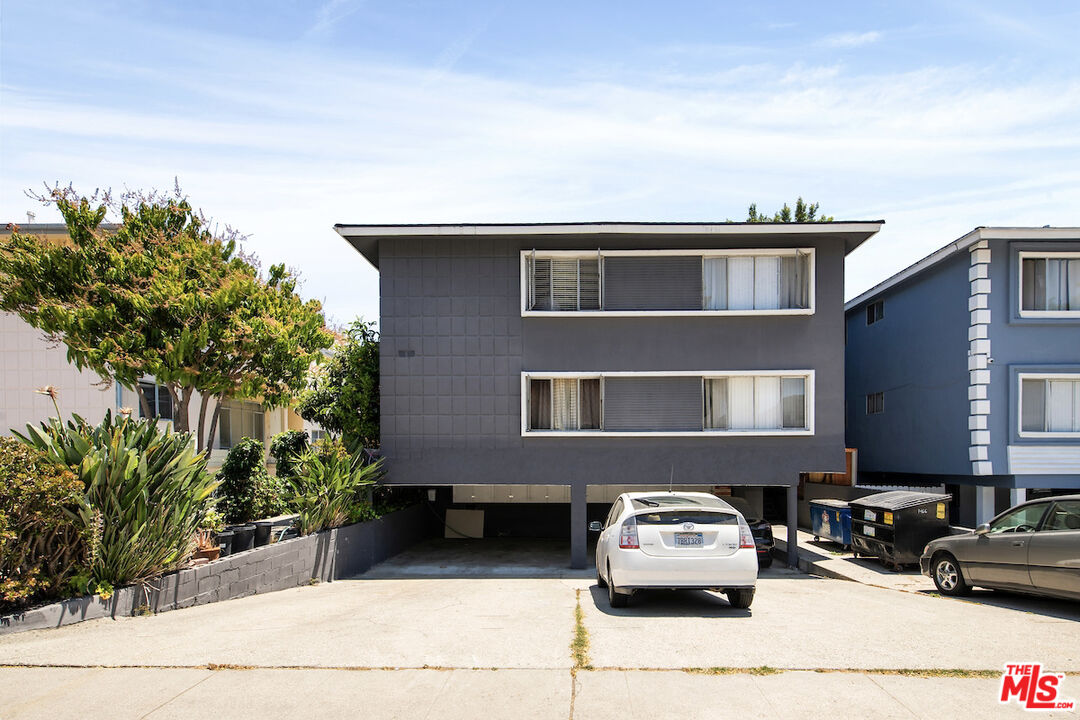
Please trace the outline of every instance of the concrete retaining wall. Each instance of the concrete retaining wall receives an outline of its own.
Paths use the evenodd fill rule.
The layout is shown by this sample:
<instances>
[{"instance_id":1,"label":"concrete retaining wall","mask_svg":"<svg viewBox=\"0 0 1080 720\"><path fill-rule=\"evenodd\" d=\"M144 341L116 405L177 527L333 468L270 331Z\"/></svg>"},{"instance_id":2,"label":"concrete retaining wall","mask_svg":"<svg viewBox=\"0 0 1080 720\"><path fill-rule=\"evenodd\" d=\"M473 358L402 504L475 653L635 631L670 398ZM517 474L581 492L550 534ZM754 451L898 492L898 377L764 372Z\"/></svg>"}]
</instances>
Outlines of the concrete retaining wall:
<instances>
[{"instance_id":1,"label":"concrete retaining wall","mask_svg":"<svg viewBox=\"0 0 1080 720\"><path fill-rule=\"evenodd\" d=\"M146 584L121 588L106 601L97 596L71 599L0 618L0 635L27 630L55 627L103 617L128 616L162 612L304 585L317 581L327 582L356 575L435 533L434 516L423 506L417 505L371 521L350 525L253 549L200 566L182 570Z\"/></svg>"}]
</instances>

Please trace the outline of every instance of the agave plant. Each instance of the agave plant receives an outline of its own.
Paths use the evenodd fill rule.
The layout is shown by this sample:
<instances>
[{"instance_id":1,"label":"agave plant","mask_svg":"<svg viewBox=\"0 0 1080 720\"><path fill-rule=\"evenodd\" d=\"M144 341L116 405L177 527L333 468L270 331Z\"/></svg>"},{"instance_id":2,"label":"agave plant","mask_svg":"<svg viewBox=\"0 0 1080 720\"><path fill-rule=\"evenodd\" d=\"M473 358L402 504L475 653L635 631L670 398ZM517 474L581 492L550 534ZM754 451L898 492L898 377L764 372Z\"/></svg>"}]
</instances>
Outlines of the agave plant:
<instances>
[{"instance_id":1,"label":"agave plant","mask_svg":"<svg viewBox=\"0 0 1080 720\"><path fill-rule=\"evenodd\" d=\"M95 427L76 415L66 425L56 418L38 428L28 426L28 435L17 435L25 443L44 451L53 461L67 466L82 480L84 491L74 515L88 538L88 573L96 582L118 585L139 581L176 568L192 553L195 534L214 501L211 496L216 484L206 470L206 458L196 453L190 434L159 429L154 419L138 421L106 413L105 419Z\"/></svg>"},{"instance_id":2,"label":"agave plant","mask_svg":"<svg viewBox=\"0 0 1080 720\"><path fill-rule=\"evenodd\" d=\"M363 490L374 485L382 473L382 460L366 465L363 456L352 457L343 453L323 453L308 451L297 459L298 473L289 480L292 491L290 505L299 515L299 533L307 534L347 524L356 514L357 508L366 502L363 496Z\"/></svg>"}]
</instances>

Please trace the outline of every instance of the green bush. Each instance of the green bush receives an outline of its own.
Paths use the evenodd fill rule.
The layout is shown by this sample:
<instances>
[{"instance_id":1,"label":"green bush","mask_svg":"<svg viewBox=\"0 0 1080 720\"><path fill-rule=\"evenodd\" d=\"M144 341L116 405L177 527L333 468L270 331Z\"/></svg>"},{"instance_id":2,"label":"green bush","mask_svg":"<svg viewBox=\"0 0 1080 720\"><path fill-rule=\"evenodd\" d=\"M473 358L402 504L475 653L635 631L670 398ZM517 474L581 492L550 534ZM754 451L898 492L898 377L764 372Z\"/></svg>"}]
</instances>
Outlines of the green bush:
<instances>
[{"instance_id":1,"label":"green bush","mask_svg":"<svg viewBox=\"0 0 1080 720\"><path fill-rule=\"evenodd\" d=\"M92 580L90 587L102 588L135 582L178 568L191 554L194 535L212 506L213 479L205 470L205 458L195 452L191 434L159 429L154 419L135 420L106 413L103 422L93 427L77 416L65 425L56 418L38 428L28 426L28 436L17 436L25 443L44 451L52 460L73 470L82 483L82 494L75 515L87 543L86 571L79 574Z\"/></svg>"},{"instance_id":2,"label":"green bush","mask_svg":"<svg viewBox=\"0 0 1080 720\"><path fill-rule=\"evenodd\" d=\"M310 451L303 456L298 474L290 480L292 492L290 503L299 516L299 530L301 534L307 534L374 517L374 513L366 491L375 484L381 473L382 461L365 465L363 456L352 457L340 452L324 452Z\"/></svg>"},{"instance_id":3,"label":"green bush","mask_svg":"<svg viewBox=\"0 0 1080 720\"><path fill-rule=\"evenodd\" d=\"M276 475L284 481L296 475L297 469L297 461L308 448L309 442L307 431L291 430L277 434L273 437L269 448L270 455L276 459Z\"/></svg>"},{"instance_id":4,"label":"green bush","mask_svg":"<svg viewBox=\"0 0 1080 720\"><path fill-rule=\"evenodd\" d=\"M229 452L218 473L220 484L221 509L228 523L243 523L284 513L287 509L285 502L286 489L283 479L270 476L265 468L263 442L250 438L242 438Z\"/></svg>"},{"instance_id":5,"label":"green bush","mask_svg":"<svg viewBox=\"0 0 1080 720\"><path fill-rule=\"evenodd\" d=\"M51 461L43 452L24 445L12 438L0 438L0 613L5 613L60 594L65 588L67 579L85 560L85 543L74 518L82 493L82 485L73 473Z\"/></svg>"}]
</instances>

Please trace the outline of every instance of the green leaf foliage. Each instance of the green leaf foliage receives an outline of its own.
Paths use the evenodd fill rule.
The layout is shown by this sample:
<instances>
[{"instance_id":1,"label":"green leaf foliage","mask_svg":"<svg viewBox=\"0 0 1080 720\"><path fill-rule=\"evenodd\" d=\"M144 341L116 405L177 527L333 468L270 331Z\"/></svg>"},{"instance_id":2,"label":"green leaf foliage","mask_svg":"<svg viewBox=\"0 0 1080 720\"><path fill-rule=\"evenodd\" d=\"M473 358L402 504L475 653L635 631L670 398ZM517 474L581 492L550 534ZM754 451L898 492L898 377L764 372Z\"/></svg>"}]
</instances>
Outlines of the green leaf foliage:
<instances>
[{"instance_id":1,"label":"green leaf foliage","mask_svg":"<svg viewBox=\"0 0 1080 720\"><path fill-rule=\"evenodd\" d=\"M299 515L299 530L301 534L307 534L374 517L367 491L373 487L382 473L382 460L367 465L362 455L351 456L343 452L327 452L316 449L307 452L300 460L300 472L289 481L292 492L290 504Z\"/></svg>"},{"instance_id":2,"label":"green leaf foliage","mask_svg":"<svg viewBox=\"0 0 1080 720\"><path fill-rule=\"evenodd\" d=\"M833 222L834 218L830 216L818 215L820 208L819 203L807 204L800 196L796 203L794 211L785 203L782 208L771 215L759 213L756 204L749 205L747 222L754 223L794 223Z\"/></svg>"},{"instance_id":3,"label":"green leaf foliage","mask_svg":"<svg viewBox=\"0 0 1080 720\"><path fill-rule=\"evenodd\" d=\"M220 505L227 523L244 523L281 514L286 511L284 482L282 478L270 476L265 467L263 443L253 438L244 438L230 449L218 473Z\"/></svg>"},{"instance_id":4,"label":"green leaf foliage","mask_svg":"<svg viewBox=\"0 0 1080 720\"><path fill-rule=\"evenodd\" d=\"M270 455L275 458L276 466L276 474L279 478L286 479L293 477L297 471L296 459L308 449L309 440L307 431L289 430L278 434L273 437L269 448Z\"/></svg>"},{"instance_id":5,"label":"green leaf foliage","mask_svg":"<svg viewBox=\"0 0 1080 720\"><path fill-rule=\"evenodd\" d=\"M215 482L205 469L205 457L196 453L190 434L160 429L153 419L135 420L125 417L114 418L109 412L98 426L92 426L78 416L64 425L57 418L38 427L28 426L27 436L16 435L26 444L42 451L56 464L69 467L82 483L82 495L72 516L87 540L87 574L98 588L124 585L177 569L191 554L194 536L212 506Z\"/></svg>"},{"instance_id":6,"label":"green leaf foliage","mask_svg":"<svg viewBox=\"0 0 1080 720\"><path fill-rule=\"evenodd\" d=\"M296 293L296 278L281 265L273 265L263 278L254 260L240 254L235 232L216 233L178 190L172 194L129 195L115 202L108 196L88 198L58 187L42 200L62 212L71 241L63 244L18 232L0 240L0 310L16 313L26 322L66 345L69 362L133 389L142 376L153 376L173 393L176 430L189 431L188 404L196 390L206 396L257 398L269 407L283 405L306 386L309 368L332 343L318 301L304 302ZM103 224L109 210L117 216L115 226Z\"/></svg>"},{"instance_id":7,"label":"green leaf foliage","mask_svg":"<svg viewBox=\"0 0 1080 720\"><path fill-rule=\"evenodd\" d=\"M378 448L379 441L379 336L373 323L357 320L349 327L344 341L335 348L329 361L313 371L308 391L302 394L296 411L305 419L317 424L332 434L341 436L347 447L354 451L360 448Z\"/></svg>"},{"instance_id":8,"label":"green leaf foliage","mask_svg":"<svg viewBox=\"0 0 1080 720\"><path fill-rule=\"evenodd\" d=\"M0 615L64 593L68 579L85 561L86 544L74 518L82 493L82 482L66 468L53 462L44 452L27 446L12 438L0 438Z\"/></svg>"}]
</instances>

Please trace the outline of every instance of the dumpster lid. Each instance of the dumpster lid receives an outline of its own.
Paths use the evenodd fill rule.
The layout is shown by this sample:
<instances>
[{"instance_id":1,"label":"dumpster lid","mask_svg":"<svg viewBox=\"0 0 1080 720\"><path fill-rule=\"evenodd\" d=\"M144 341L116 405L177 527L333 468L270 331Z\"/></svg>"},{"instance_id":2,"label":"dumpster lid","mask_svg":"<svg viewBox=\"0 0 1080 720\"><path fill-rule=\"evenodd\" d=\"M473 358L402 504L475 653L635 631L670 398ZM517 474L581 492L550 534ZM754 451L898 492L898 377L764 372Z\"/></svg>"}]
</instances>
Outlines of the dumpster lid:
<instances>
[{"instance_id":1,"label":"dumpster lid","mask_svg":"<svg viewBox=\"0 0 1080 720\"><path fill-rule=\"evenodd\" d=\"M809 505L815 505L829 507L839 509L847 509L849 506L849 502L843 500L827 498L822 498L818 499L809 500Z\"/></svg>"},{"instance_id":2,"label":"dumpster lid","mask_svg":"<svg viewBox=\"0 0 1080 720\"><path fill-rule=\"evenodd\" d=\"M900 510L932 502L951 501L951 495L947 494L906 491L888 491L850 501L850 505L854 505L881 508L887 510Z\"/></svg>"}]
</instances>

